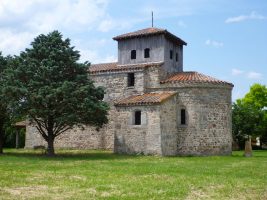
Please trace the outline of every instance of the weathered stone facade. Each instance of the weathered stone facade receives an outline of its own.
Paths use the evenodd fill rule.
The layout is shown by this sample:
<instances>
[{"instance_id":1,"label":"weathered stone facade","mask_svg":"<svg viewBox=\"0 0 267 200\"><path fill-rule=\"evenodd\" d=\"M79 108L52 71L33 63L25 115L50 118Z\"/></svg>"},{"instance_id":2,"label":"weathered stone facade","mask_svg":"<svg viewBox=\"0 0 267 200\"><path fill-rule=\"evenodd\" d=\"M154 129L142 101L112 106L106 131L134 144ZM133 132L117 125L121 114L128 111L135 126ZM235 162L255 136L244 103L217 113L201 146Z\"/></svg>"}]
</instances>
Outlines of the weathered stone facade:
<instances>
[{"instance_id":1,"label":"weathered stone facade","mask_svg":"<svg viewBox=\"0 0 267 200\"><path fill-rule=\"evenodd\" d=\"M103 100L110 104L109 123L97 132L94 127L76 128L63 134L55 140L55 148L97 149L111 149L117 153L173 156L178 155L226 155L231 154L232 135L231 130L231 93L233 85L196 72L183 72L183 47L186 43L166 30L154 28L150 28L115 37L118 42L118 63L108 63L93 65L89 68L89 75L94 81L96 86L103 86L106 93ZM46 145L33 126L28 126L26 133L26 149L38 145ZM144 51L149 48L149 57L144 59ZM136 50L136 58L131 57L131 52Z\"/></svg>"}]
</instances>

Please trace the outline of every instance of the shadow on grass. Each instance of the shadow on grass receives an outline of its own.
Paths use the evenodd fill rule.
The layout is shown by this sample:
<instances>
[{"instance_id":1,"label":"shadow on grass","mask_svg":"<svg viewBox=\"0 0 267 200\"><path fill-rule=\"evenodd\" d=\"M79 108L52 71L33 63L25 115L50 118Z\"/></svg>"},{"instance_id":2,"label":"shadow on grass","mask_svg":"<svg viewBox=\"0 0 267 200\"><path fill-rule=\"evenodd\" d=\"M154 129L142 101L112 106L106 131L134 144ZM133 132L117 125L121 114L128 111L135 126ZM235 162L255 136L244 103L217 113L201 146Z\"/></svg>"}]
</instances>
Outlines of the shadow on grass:
<instances>
[{"instance_id":1,"label":"shadow on grass","mask_svg":"<svg viewBox=\"0 0 267 200\"><path fill-rule=\"evenodd\" d=\"M253 150L252 153L253 156L252 157L248 157L247 159L252 158L256 158L254 157L258 158L260 157L264 158L267 158L267 150ZM233 151L232 153L232 157L241 157L245 158L244 155L244 150L240 150L242 151Z\"/></svg>"},{"instance_id":2,"label":"shadow on grass","mask_svg":"<svg viewBox=\"0 0 267 200\"><path fill-rule=\"evenodd\" d=\"M37 151L31 150L33 151L9 151L5 152L2 156L7 156L21 158L33 159L54 160L58 161L59 160L110 160L118 160L135 158L141 156L135 155L124 155L116 154L112 152L104 151L100 151L84 152L74 151L72 152L71 150L67 151L61 152L56 153L56 155L52 157L48 156L42 152L41 151Z\"/></svg>"},{"instance_id":3,"label":"shadow on grass","mask_svg":"<svg viewBox=\"0 0 267 200\"><path fill-rule=\"evenodd\" d=\"M102 150L59 150L57 151L55 156L54 157L50 157L45 154L42 151L38 150L26 150L22 149L18 150L14 149L7 149L4 154L0 156L5 156L19 158L35 159L42 160L53 160L57 161L68 160L89 160L87 161L94 160L118 160L138 158L144 157L145 156L137 155L126 155L116 154L110 151ZM253 152L253 156L250 158L267 158L267 151L265 150L254 150ZM243 155L243 151L233 151L233 154L230 156L220 156L218 157L231 158L238 158L251 159L249 158L245 158ZM202 157L194 156L183 156L182 158L190 159L193 158L205 159L210 158L216 158L219 156L206 156ZM170 158L178 158L175 156L173 157L167 157Z\"/></svg>"}]
</instances>

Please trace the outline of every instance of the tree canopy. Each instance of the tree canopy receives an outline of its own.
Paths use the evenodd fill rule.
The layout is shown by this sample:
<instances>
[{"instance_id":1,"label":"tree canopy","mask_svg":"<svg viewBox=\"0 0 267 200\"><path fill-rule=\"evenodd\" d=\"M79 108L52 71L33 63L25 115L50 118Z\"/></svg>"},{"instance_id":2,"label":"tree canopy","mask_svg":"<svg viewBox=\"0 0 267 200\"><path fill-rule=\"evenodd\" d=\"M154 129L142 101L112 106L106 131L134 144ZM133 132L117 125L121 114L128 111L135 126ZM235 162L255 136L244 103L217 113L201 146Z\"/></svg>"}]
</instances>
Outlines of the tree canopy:
<instances>
[{"instance_id":1,"label":"tree canopy","mask_svg":"<svg viewBox=\"0 0 267 200\"><path fill-rule=\"evenodd\" d=\"M3 85L2 77L3 75L3 71L6 69L7 65L7 58L4 57L0 51L0 154L4 153L3 152L4 136L4 127L8 119L7 107L6 103L4 99L4 96L2 92L4 86Z\"/></svg>"},{"instance_id":2,"label":"tree canopy","mask_svg":"<svg viewBox=\"0 0 267 200\"><path fill-rule=\"evenodd\" d=\"M16 108L18 112L26 114L31 122L35 125L37 129L42 136L48 143L48 155L54 155L54 139L61 134L75 126L91 125L98 128L107 122L108 105L102 101L104 93L103 88L95 87L92 80L90 80L88 73L88 63L78 63L80 57L79 52L72 47L69 39L63 39L62 34L57 31L54 31L46 35L42 34L35 38L31 44L31 48L28 48L13 60L10 68L6 70L4 78L6 85L4 91L6 96L10 99L10 103Z\"/></svg>"},{"instance_id":3,"label":"tree canopy","mask_svg":"<svg viewBox=\"0 0 267 200\"><path fill-rule=\"evenodd\" d=\"M242 142L245 137L249 136L256 137L260 137L262 141L266 139L264 139L267 135L267 114L266 110L267 104L267 89L265 85L257 84L251 85L250 91L246 94L244 98L237 100L233 105L233 134L236 139Z\"/></svg>"},{"instance_id":4,"label":"tree canopy","mask_svg":"<svg viewBox=\"0 0 267 200\"><path fill-rule=\"evenodd\" d=\"M267 108L267 87L264 85L259 84L255 83L257 84L252 85L249 92L247 93L243 99L244 103L248 105L251 105L259 109Z\"/></svg>"}]
</instances>

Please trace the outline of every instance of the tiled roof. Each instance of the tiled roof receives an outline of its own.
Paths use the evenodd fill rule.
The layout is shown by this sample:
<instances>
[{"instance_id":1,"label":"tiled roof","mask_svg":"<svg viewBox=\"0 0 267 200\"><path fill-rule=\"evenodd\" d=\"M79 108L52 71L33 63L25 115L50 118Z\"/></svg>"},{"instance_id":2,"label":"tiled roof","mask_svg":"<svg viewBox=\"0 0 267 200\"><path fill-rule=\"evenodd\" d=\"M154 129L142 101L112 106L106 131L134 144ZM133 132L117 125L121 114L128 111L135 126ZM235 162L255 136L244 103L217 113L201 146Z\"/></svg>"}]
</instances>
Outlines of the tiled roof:
<instances>
[{"instance_id":1,"label":"tiled roof","mask_svg":"<svg viewBox=\"0 0 267 200\"><path fill-rule=\"evenodd\" d=\"M115 103L116 106L127 106L144 105L150 105L159 104L161 103L175 94L177 93L175 92L160 92L156 93L148 93L141 95L137 95L131 96L127 98L120 100L116 102Z\"/></svg>"},{"instance_id":2,"label":"tiled roof","mask_svg":"<svg viewBox=\"0 0 267 200\"><path fill-rule=\"evenodd\" d=\"M219 80L209 76L196 72L179 72L175 74L166 79L166 80L160 82L163 83L206 83L219 84L223 84L234 85L231 83L229 83L225 81Z\"/></svg>"},{"instance_id":3,"label":"tiled roof","mask_svg":"<svg viewBox=\"0 0 267 200\"><path fill-rule=\"evenodd\" d=\"M118 41L121 40L132 38L146 36L156 35L163 34L169 39L179 44L186 45L187 45L187 43L183 41L183 40L169 32L165 29L163 29L151 27L152 28L148 28L140 30L137 31L124 34L114 37L113 39Z\"/></svg>"},{"instance_id":4,"label":"tiled roof","mask_svg":"<svg viewBox=\"0 0 267 200\"><path fill-rule=\"evenodd\" d=\"M108 63L94 64L89 67L89 72L92 74L103 72L123 71L138 69L141 69L147 67L156 66L160 66L164 63L162 62L158 62L142 63L136 64L118 65L118 63L116 62L112 63Z\"/></svg>"}]
</instances>

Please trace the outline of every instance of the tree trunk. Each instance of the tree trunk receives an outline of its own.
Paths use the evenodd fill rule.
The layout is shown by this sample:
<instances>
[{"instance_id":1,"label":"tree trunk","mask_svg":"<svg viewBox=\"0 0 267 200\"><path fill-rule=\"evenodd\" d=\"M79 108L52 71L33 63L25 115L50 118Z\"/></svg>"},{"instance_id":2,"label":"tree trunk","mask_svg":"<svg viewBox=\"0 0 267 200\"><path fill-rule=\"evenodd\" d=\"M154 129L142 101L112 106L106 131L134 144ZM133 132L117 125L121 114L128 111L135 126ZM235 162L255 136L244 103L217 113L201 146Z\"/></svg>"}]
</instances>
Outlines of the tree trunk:
<instances>
[{"instance_id":1,"label":"tree trunk","mask_svg":"<svg viewBox=\"0 0 267 200\"><path fill-rule=\"evenodd\" d=\"M19 147L19 130L17 128L16 133L16 149L20 148Z\"/></svg>"},{"instance_id":2,"label":"tree trunk","mask_svg":"<svg viewBox=\"0 0 267 200\"><path fill-rule=\"evenodd\" d=\"M54 140L55 138L53 130L54 123L53 122L53 117L51 116L49 116L48 121L48 126L47 130L48 136L47 144L48 142L47 155L50 156L55 156L54 145Z\"/></svg>"},{"instance_id":3,"label":"tree trunk","mask_svg":"<svg viewBox=\"0 0 267 200\"><path fill-rule=\"evenodd\" d=\"M54 145L54 137L50 137L52 136L48 137L47 143L48 143L47 151L47 155L53 157L51 156L55 156Z\"/></svg>"},{"instance_id":4,"label":"tree trunk","mask_svg":"<svg viewBox=\"0 0 267 200\"><path fill-rule=\"evenodd\" d=\"M3 154L3 150L4 138L4 133L2 129L0 127L0 154Z\"/></svg>"},{"instance_id":5,"label":"tree trunk","mask_svg":"<svg viewBox=\"0 0 267 200\"><path fill-rule=\"evenodd\" d=\"M4 140L4 134L3 125L1 122L0 127L0 154L3 154L3 150Z\"/></svg>"},{"instance_id":6,"label":"tree trunk","mask_svg":"<svg viewBox=\"0 0 267 200\"><path fill-rule=\"evenodd\" d=\"M244 156L247 157L251 157L252 155L252 148L251 141L251 137L250 135L248 139L245 143L245 149Z\"/></svg>"}]
</instances>

